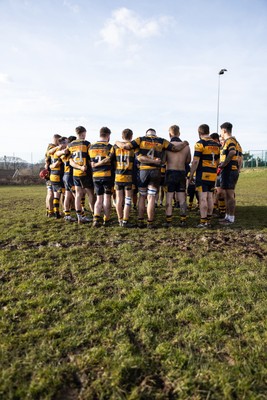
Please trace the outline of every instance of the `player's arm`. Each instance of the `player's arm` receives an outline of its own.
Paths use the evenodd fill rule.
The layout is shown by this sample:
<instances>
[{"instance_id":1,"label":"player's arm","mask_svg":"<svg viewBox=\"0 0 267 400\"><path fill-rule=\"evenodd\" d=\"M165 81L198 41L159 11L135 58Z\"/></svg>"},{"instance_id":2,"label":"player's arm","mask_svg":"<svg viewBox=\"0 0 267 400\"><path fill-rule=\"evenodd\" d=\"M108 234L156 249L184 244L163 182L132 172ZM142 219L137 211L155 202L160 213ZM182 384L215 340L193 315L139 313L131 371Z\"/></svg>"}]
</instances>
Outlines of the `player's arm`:
<instances>
[{"instance_id":1,"label":"player's arm","mask_svg":"<svg viewBox=\"0 0 267 400\"><path fill-rule=\"evenodd\" d=\"M55 154L57 155L55 156L61 157L62 155L66 155L70 154L69 149L67 148L61 150L57 150Z\"/></svg>"},{"instance_id":2,"label":"player's arm","mask_svg":"<svg viewBox=\"0 0 267 400\"><path fill-rule=\"evenodd\" d=\"M52 168L56 168L60 166L61 162L61 161L59 158L58 160L51 164L50 167L50 168L54 169Z\"/></svg>"},{"instance_id":3,"label":"player's arm","mask_svg":"<svg viewBox=\"0 0 267 400\"><path fill-rule=\"evenodd\" d=\"M133 148L131 144L132 143L127 142L127 143L125 142L117 141L116 140L115 145L118 147L122 149L129 150Z\"/></svg>"},{"instance_id":4,"label":"player's arm","mask_svg":"<svg viewBox=\"0 0 267 400\"><path fill-rule=\"evenodd\" d=\"M91 161L91 165L93 169L94 168L99 167L103 165L109 164L111 160L111 156L108 156L103 159L103 160L96 162Z\"/></svg>"},{"instance_id":5,"label":"player's arm","mask_svg":"<svg viewBox=\"0 0 267 400\"><path fill-rule=\"evenodd\" d=\"M53 147L48 150L47 151L47 155L53 155L56 151L60 150L60 146L56 146L54 147Z\"/></svg>"},{"instance_id":6,"label":"player's arm","mask_svg":"<svg viewBox=\"0 0 267 400\"><path fill-rule=\"evenodd\" d=\"M199 164L199 159L198 157L194 157L193 160L190 171L190 174L188 184L191 184L193 181L194 174L196 171Z\"/></svg>"},{"instance_id":7,"label":"player's arm","mask_svg":"<svg viewBox=\"0 0 267 400\"><path fill-rule=\"evenodd\" d=\"M232 159L236 154L236 150L232 149L234 150L230 150L224 162L220 163L219 166L221 168L225 168Z\"/></svg>"},{"instance_id":8,"label":"player's arm","mask_svg":"<svg viewBox=\"0 0 267 400\"><path fill-rule=\"evenodd\" d=\"M145 163L154 164L158 166L160 166L162 161L161 160L160 158L155 158L153 159L148 156L144 155L139 155L138 157L137 155L137 160L142 163Z\"/></svg>"},{"instance_id":9,"label":"player's arm","mask_svg":"<svg viewBox=\"0 0 267 400\"><path fill-rule=\"evenodd\" d=\"M74 168L80 170L84 172L87 170L87 165L82 165L82 166L78 164L72 159L70 159L70 165Z\"/></svg>"},{"instance_id":10,"label":"player's arm","mask_svg":"<svg viewBox=\"0 0 267 400\"><path fill-rule=\"evenodd\" d=\"M188 150L185 162L185 164L190 164L191 163L191 159L192 159L190 147L188 147Z\"/></svg>"},{"instance_id":11,"label":"player's arm","mask_svg":"<svg viewBox=\"0 0 267 400\"><path fill-rule=\"evenodd\" d=\"M190 144L186 141L182 141L184 142L176 142L175 144L171 143L171 148L169 149L170 148L166 149L174 152L178 152L182 150L187 146Z\"/></svg>"}]
</instances>

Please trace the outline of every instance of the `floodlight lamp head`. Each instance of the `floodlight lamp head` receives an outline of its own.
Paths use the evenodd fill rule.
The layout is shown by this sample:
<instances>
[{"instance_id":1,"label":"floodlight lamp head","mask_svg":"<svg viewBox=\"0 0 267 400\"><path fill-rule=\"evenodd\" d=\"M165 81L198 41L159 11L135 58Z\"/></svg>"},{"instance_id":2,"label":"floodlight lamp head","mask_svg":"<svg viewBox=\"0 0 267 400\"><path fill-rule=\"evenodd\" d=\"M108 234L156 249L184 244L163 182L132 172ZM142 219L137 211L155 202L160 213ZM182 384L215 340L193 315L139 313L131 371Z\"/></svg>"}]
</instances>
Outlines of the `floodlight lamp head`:
<instances>
[{"instance_id":1,"label":"floodlight lamp head","mask_svg":"<svg viewBox=\"0 0 267 400\"><path fill-rule=\"evenodd\" d=\"M219 71L219 75L223 75L225 71L226 73L227 71L227 69L222 69Z\"/></svg>"}]
</instances>

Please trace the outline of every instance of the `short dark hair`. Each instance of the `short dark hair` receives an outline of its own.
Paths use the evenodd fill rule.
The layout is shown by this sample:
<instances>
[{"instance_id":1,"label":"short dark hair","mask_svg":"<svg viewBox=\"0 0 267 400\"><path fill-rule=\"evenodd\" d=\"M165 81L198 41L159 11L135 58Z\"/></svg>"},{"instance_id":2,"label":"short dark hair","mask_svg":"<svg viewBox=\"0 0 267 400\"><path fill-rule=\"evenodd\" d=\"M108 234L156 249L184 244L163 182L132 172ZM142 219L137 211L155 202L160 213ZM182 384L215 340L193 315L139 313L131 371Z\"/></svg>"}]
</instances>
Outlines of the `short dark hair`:
<instances>
[{"instance_id":1,"label":"short dark hair","mask_svg":"<svg viewBox=\"0 0 267 400\"><path fill-rule=\"evenodd\" d=\"M225 129L228 133L232 133L232 130L233 126L230 122L227 122L223 123L220 127L221 129Z\"/></svg>"},{"instance_id":2,"label":"short dark hair","mask_svg":"<svg viewBox=\"0 0 267 400\"><path fill-rule=\"evenodd\" d=\"M109 136L111 134L111 130L107 127L102 127L100 130L100 136L105 137Z\"/></svg>"},{"instance_id":3,"label":"short dark hair","mask_svg":"<svg viewBox=\"0 0 267 400\"><path fill-rule=\"evenodd\" d=\"M217 132L215 133L210 134L210 137L214 140L218 140L219 142L220 138L220 137L218 133Z\"/></svg>"},{"instance_id":4,"label":"short dark hair","mask_svg":"<svg viewBox=\"0 0 267 400\"><path fill-rule=\"evenodd\" d=\"M209 126L207 124L203 124L201 125L200 125L198 129L198 133L201 135L209 135L210 131Z\"/></svg>"},{"instance_id":5,"label":"short dark hair","mask_svg":"<svg viewBox=\"0 0 267 400\"><path fill-rule=\"evenodd\" d=\"M80 134L87 131L86 130L83 126L78 126L78 128L77 126L75 130L77 134Z\"/></svg>"},{"instance_id":6,"label":"short dark hair","mask_svg":"<svg viewBox=\"0 0 267 400\"><path fill-rule=\"evenodd\" d=\"M59 143L60 144L61 144L68 140L68 138L66 137L61 137L61 139L60 137L58 141Z\"/></svg>"},{"instance_id":7,"label":"short dark hair","mask_svg":"<svg viewBox=\"0 0 267 400\"><path fill-rule=\"evenodd\" d=\"M76 140L76 136L69 136L68 139L69 144L70 143L75 140Z\"/></svg>"},{"instance_id":8,"label":"short dark hair","mask_svg":"<svg viewBox=\"0 0 267 400\"><path fill-rule=\"evenodd\" d=\"M127 128L123 130L122 133L122 138L125 140L131 140L133 135L133 131L130 129Z\"/></svg>"},{"instance_id":9,"label":"short dark hair","mask_svg":"<svg viewBox=\"0 0 267 400\"><path fill-rule=\"evenodd\" d=\"M62 136L58 134L54 134L53 137L55 139L60 139L61 137Z\"/></svg>"}]
</instances>

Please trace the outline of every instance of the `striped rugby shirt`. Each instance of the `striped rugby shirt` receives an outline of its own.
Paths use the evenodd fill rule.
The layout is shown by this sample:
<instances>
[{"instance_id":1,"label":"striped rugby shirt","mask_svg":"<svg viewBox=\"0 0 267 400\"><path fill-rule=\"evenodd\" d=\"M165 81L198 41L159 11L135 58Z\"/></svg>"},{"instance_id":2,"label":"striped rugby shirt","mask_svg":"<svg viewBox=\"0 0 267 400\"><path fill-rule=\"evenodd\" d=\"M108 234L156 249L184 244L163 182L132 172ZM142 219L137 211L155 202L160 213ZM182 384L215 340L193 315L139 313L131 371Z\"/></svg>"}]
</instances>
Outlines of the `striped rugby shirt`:
<instances>
[{"instance_id":1,"label":"striped rugby shirt","mask_svg":"<svg viewBox=\"0 0 267 400\"><path fill-rule=\"evenodd\" d=\"M90 161L96 163L102 161L104 158L109 157L111 158L109 162L109 163L106 164L101 166L95 167L92 168L93 174L93 180L106 179L111 179L112 177L113 160L114 152L114 147L109 143L105 141L98 141L90 146L89 153Z\"/></svg>"},{"instance_id":2,"label":"striped rugby shirt","mask_svg":"<svg viewBox=\"0 0 267 400\"><path fill-rule=\"evenodd\" d=\"M158 137L155 135L145 136L136 138L135 140L131 141L131 145L133 149L138 149L137 159L143 155L150 157L151 159L160 158L162 159L165 150L171 151L173 146L168 140ZM145 170L160 169L160 166L153 164L141 162L140 165L140 170Z\"/></svg>"},{"instance_id":3,"label":"striped rugby shirt","mask_svg":"<svg viewBox=\"0 0 267 400\"><path fill-rule=\"evenodd\" d=\"M132 149L130 150L122 149L115 145L114 148L115 158L116 162L115 167L115 183L119 184L122 183L127 183L131 184L132 182L133 177L134 155L134 150Z\"/></svg>"},{"instance_id":4,"label":"striped rugby shirt","mask_svg":"<svg viewBox=\"0 0 267 400\"><path fill-rule=\"evenodd\" d=\"M88 151L90 147L90 142L87 141L82 139L78 139L73 141L68 145L68 148L70 152L70 158L77 164L81 166L89 166L89 158ZM73 170L73 176L78 177L86 176L88 172L86 171L81 171L81 170L74 167Z\"/></svg>"},{"instance_id":5,"label":"striped rugby shirt","mask_svg":"<svg viewBox=\"0 0 267 400\"><path fill-rule=\"evenodd\" d=\"M220 155L220 145L209 137L205 138L201 138L195 145L194 154L194 159L200 160L196 172L196 184L198 187L201 182L201 184L210 185L216 181L217 173L217 168Z\"/></svg>"},{"instance_id":6,"label":"striped rugby shirt","mask_svg":"<svg viewBox=\"0 0 267 400\"><path fill-rule=\"evenodd\" d=\"M224 168L224 169L233 170L238 170L238 160L242 155L242 149L240 145L237 141L236 138L231 136L232 137L230 137L226 139L222 149L221 150L221 157L220 161L223 163L226 159L230 151L234 150L235 154L230 161Z\"/></svg>"}]
</instances>

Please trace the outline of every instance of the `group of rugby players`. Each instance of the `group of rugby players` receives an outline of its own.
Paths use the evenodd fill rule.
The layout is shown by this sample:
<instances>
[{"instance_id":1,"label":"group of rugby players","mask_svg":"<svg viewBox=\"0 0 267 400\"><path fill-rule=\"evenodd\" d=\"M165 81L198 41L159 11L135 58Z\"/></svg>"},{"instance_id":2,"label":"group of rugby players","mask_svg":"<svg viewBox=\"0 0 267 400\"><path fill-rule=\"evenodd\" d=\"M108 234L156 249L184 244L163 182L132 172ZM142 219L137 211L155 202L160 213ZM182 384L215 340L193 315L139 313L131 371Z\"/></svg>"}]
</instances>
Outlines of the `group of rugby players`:
<instances>
[{"instance_id":1,"label":"group of rugby players","mask_svg":"<svg viewBox=\"0 0 267 400\"><path fill-rule=\"evenodd\" d=\"M179 128L176 124L169 128L170 141L159 137L154 129L148 129L145 135L132 140L133 131L125 128L122 132L122 139L113 145L109 144L111 132L107 127L101 128L99 140L92 144L86 140L86 129L82 126L76 127L76 136L64 137L54 134L52 143L48 145L46 153L45 177L47 181L47 192L46 205L48 217L61 218L60 203L61 198L65 221L69 222L88 223L92 221L92 227L106 226L110 225L112 198L114 197L119 226L124 227L134 227L129 220L132 203L136 204L138 192L138 227L153 228L159 188L163 186L166 196L166 220L162 225L168 227L172 226L173 201L178 202L180 211L180 226L186 226L187 212L187 194L190 195L189 210L192 206L194 192L196 190L200 215L199 228L208 228L211 223L211 217L217 205L221 217L220 224L231 225L235 219L235 188L242 163L242 149L238 142L232 135L232 124L228 122L221 125L221 134L210 134L209 126L205 124L198 127L199 140L195 145L192 164L190 148L187 141L181 141ZM86 193L92 218L85 215L85 197ZM74 205L77 218L71 217L71 210ZM166 171L163 179L161 171ZM145 212L148 218L145 222Z\"/></svg>"}]
</instances>

